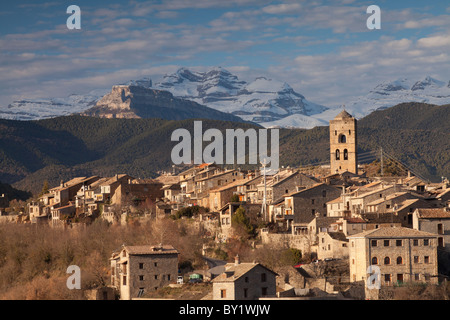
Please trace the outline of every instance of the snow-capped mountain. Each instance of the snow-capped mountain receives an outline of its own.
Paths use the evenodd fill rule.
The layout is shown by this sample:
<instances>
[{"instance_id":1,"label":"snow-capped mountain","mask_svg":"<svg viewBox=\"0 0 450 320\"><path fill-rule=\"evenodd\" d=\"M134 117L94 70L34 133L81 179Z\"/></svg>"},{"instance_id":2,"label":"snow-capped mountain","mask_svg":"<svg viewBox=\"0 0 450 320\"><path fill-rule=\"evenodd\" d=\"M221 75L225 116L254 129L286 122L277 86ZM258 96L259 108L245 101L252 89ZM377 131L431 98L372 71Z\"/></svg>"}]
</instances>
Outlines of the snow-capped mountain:
<instances>
[{"instance_id":1,"label":"snow-capped mountain","mask_svg":"<svg viewBox=\"0 0 450 320\"><path fill-rule=\"evenodd\" d=\"M67 97L61 98L37 99L26 99L15 101L5 108L0 108L0 118L14 120L36 120L69 115L82 112L94 106L97 101L109 91L100 89L98 90L94 90L86 94L73 94Z\"/></svg>"},{"instance_id":2,"label":"snow-capped mountain","mask_svg":"<svg viewBox=\"0 0 450 320\"><path fill-rule=\"evenodd\" d=\"M427 76L424 79L417 81L410 80L405 78L392 81L383 82L378 85L365 96L358 98L345 105L345 109L350 113L357 118L363 117L376 110L385 109L404 102L416 102L440 105L450 104L450 84Z\"/></svg>"},{"instance_id":3,"label":"snow-capped mountain","mask_svg":"<svg viewBox=\"0 0 450 320\"><path fill-rule=\"evenodd\" d=\"M321 113L329 108L307 101L304 96L296 92L286 83L258 76L254 81L247 83L225 69L218 67L204 72L192 71L183 67L173 74L167 75L159 82L155 84L154 88L171 92L174 96L194 101L220 111L234 114L245 120L260 123L279 120L292 115L302 115L307 116Z\"/></svg>"},{"instance_id":4,"label":"snow-capped mountain","mask_svg":"<svg viewBox=\"0 0 450 320\"><path fill-rule=\"evenodd\" d=\"M198 72L185 68L181 68L174 73L165 76L159 81L155 83L148 77L136 80L130 80L121 85L168 91L175 97L193 101L210 108L235 115L247 121L256 122L265 127L303 128L308 129L317 126L325 126L342 110L341 106L326 107L309 101L302 95L298 93L287 83L269 79L265 77L259 77L250 82L240 80L237 76L222 68L216 67L203 72ZM385 109L406 102L419 102L439 105L450 104L450 83L434 79L428 76L421 80L400 79L393 81L387 81L379 84L367 94L345 104L345 109L355 117L359 119L378 109ZM25 99L14 102L7 107L0 107L0 118L19 120L34 120L81 113L93 107L104 96L110 92L109 88L102 90L94 90L84 95L78 94L63 98L35 99Z\"/></svg>"}]
</instances>

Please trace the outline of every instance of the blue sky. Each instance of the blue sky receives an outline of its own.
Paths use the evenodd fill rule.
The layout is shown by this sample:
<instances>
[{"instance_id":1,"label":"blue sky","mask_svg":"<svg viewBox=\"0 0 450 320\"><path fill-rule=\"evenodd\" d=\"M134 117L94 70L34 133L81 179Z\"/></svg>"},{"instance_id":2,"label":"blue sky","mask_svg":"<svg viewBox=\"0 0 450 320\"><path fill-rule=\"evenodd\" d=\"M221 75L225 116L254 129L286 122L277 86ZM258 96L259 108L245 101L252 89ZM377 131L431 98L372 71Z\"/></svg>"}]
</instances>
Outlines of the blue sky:
<instances>
[{"instance_id":1,"label":"blue sky","mask_svg":"<svg viewBox=\"0 0 450 320\"><path fill-rule=\"evenodd\" d=\"M147 76L154 80L181 67L191 67L199 71L214 66L224 67L244 80L251 80L260 75L287 82L310 101L330 105L344 104L358 96L364 95L378 83L406 77L419 80L429 75L443 81L450 81L450 1L355 1L349 0L329 1L201 0L119 1L115 0L89 1L85 0L55 1L20 0L3 2L0 8L0 105L4 106L17 99L30 98L62 97L74 93L80 93ZM67 30L67 7L74 4L81 8L81 30ZM381 30L367 30L367 7L374 4L381 8Z\"/></svg>"}]
</instances>

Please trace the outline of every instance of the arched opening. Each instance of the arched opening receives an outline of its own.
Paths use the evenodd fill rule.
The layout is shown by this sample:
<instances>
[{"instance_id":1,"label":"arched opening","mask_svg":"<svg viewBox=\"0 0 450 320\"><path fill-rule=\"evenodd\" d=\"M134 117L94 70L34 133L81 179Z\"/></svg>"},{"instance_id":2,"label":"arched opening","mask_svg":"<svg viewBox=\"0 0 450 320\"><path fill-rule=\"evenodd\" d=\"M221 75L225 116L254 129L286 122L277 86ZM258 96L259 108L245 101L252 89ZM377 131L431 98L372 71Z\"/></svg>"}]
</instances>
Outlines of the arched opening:
<instances>
[{"instance_id":1,"label":"arched opening","mask_svg":"<svg viewBox=\"0 0 450 320\"><path fill-rule=\"evenodd\" d=\"M385 257L384 259L384 263L385 265L389 265L390 263L390 258L389 257Z\"/></svg>"},{"instance_id":2,"label":"arched opening","mask_svg":"<svg viewBox=\"0 0 450 320\"><path fill-rule=\"evenodd\" d=\"M348 150L346 149L344 149L344 155L343 153L344 160L348 160Z\"/></svg>"},{"instance_id":3,"label":"arched opening","mask_svg":"<svg viewBox=\"0 0 450 320\"><path fill-rule=\"evenodd\" d=\"M399 258L398 256L396 260L397 264L401 265L402 263L403 265L403 260L401 256L399 256Z\"/></svg>"},{"instance_id":4,"label":"arched opening","mask_svg":"<svg viewBox=\"0 0 450 320\"><path fill-rule=\"evenodd\" d=\"M344 134L340 134L342 135L339 135L339 143L346 143L346 136Z\"/></svg>"},{"instance_id":5,"label":"arched opening","mask_svg":"<svg viewBox=\"0 0 450 320\"><path fill-rule=\"evenodd\" d=\"M378 260L377 257L373 257L372 260L372 265L377 265L378 264Z\"/></svg>"},{"instance_id":6,"label":"arched opening","mask_svg":"<svg viewBox=\"0 0 450 320\"><path fill-rule=\"evenodd\" d=\"M335 156L336 160L340 160L340 152L338 148L335 152Z\"/></svg>"}]
</instances>

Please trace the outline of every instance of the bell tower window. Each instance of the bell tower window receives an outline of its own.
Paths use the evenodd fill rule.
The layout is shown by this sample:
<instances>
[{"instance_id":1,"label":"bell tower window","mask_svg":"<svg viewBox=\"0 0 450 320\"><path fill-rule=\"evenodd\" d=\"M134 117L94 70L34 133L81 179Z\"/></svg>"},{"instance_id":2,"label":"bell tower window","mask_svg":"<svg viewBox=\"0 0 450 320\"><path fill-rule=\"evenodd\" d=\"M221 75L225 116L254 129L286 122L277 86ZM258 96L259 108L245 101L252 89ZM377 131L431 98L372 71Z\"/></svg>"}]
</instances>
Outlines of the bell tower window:
<instances>
[{"instance_id":1,"label":"bell tower window","mask_svg":"<svg viewBox=\"0 0 450 320\"><path fill-rule=\"evenodd\" d=\"M336 160L340 160L340 152L338 148L335 153L335 156Z\"/></svg>"},{"instance_id":2,"label":"bell tower window","mask_svg":"<svg viewBox=\"0 0 450 320\"><path fill-rule=\"evenodd\" d=\"M348 150L346 149L344 149L344 155L343 153L344 160L348 160Z\"/></svg>"},{"instance_id":3,"label":"bell tower window","mask_svg":"<svg viewBox=\"0 0 450 320\"><path fill-rule=\"evenodd\" d=\"M339 136L339 143L346 143L346 136L342 134L340 135Z\"/></svg>"}]
</instances>

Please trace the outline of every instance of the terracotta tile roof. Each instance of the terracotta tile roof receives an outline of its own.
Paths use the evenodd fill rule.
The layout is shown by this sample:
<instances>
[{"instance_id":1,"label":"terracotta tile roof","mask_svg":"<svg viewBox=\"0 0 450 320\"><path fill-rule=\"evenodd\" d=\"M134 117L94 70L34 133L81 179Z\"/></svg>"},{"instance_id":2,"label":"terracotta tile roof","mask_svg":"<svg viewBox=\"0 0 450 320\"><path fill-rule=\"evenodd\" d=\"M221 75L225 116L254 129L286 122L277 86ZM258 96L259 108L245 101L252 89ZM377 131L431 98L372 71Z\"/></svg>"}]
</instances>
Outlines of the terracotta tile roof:
<instances>
[{"instance_id":1,"label":"terracotta tile roof","mask_svg":"<svg viewBox=\"0 0 450 320\"><path fill-rule=\"evenodd\" d=\"M447 208L429 208L427 209L416 209L416 211L418 215L419 218L450 218L450 212L445 209Z\"/></svg>"},{"instance_id":2,"label":"terracotta tile roof","mask_svg":"<svg viewBox=\"0 0 450 320\"><path fill-rule=\"evenodd\" d=\"M435 238L437 235L426 232L404 227L383 227L381 228L364 231L360 233L349 236L347 238L407 238L414 237L431 237Z\"/></svg>"},{"instance_id":3,"label":"terracotta tile roof","mask_svg":"<svg viewBox=\"0 0 450 320\"><path fill-rule=\"evenodd\" d=\"M178 254L178 252L173 246L169 245L163 245L161 246L157 245L153 246L149 245L137 245L135 246L123 246L124 249L131 255L136 255L157 254Z\"/></svg>"},{"instance_id":4,"label":"terracotta tile roof","mask_svg":"<svg viewBox=\"0 0 450 320\"><path fill-rule=\"evenodd\" d=\"M329 232L328 234L331 238L335 240L348 242L348 240L346 236L343 232Z\"/></svg>"},{"instance_id":5,"label":"terracotta tile roof","mask_svg":"<svg viewBox=\"0 0 450 320\"><path fill-rule=\"evenodd\" d=\"M235 263L229 263L225 265L225 272L224 272L215 278L214 277L213 282L233 282L244 275L257 266L260 266L264 268L268 271L276 275L277 275L275 272L262 265L258 263L240 263L236 265Z\"/></svg>"}]
</instances>

